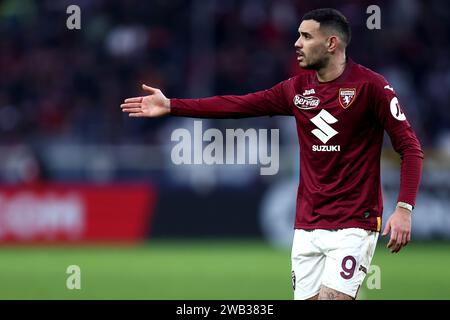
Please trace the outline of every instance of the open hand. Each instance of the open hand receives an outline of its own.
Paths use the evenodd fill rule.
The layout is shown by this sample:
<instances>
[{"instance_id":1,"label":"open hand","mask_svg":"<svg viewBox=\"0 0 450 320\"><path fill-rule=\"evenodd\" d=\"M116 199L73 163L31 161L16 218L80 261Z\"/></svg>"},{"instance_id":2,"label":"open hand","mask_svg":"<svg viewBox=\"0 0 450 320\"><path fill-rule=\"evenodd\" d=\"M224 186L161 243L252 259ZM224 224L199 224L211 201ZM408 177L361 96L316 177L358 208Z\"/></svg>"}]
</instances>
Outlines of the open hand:
<instances>
[{"instance_id":1,"label":"open hand","mask_svg":"<svg viewBox=\"0 0 450 320\"><path fill-rule=\"evenodd\" d=\"M122 112L130 113L129 114L130 117L159 117L164 116L170 114L170 100L165 97L161 90L143 84L141 88L150 94L146 96L135 97L129 98L124 100L124 102L121 106Z\"/></svg>"}]
</instances>

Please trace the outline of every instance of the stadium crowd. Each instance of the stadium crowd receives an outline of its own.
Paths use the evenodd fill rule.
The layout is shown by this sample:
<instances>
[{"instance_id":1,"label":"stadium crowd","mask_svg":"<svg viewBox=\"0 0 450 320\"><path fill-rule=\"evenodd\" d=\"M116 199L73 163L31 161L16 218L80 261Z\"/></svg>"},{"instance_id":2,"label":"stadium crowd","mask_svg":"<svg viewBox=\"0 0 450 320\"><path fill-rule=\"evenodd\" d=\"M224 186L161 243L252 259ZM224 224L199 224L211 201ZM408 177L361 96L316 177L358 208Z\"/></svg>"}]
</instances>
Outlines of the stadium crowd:
<instances>
[{"instance_id":1,"label":"stadium crowd","mask_svg":"<svg viewBox=\"0 0 450 320\"><path fill-rule=\"evenodd\" d=\"M302 13L317 7L332 6L342 11L350 20L353 30L352 42L348 50L352 59L383 74L395 88L424 148L436 148L450 154L450 63L449 56L450 18L450 2L413 0L401 1L377 1L381 9L381 30L369 30L365 24L369 15L366 10L372 1L314 1L236 0L216 1L184 0L69 1L5 0L0 2L0 145L28 144L37 146L50 143L111 144L156 144L170 141L167 128L180 127L182 119L167 118L156 121L127 119L120 111L119 105L124 98L141 93L140 84L145 83L161 88L168 97L200 97L221 94L242 94L267 88L295 74L298 70L293 47ZM68 30L66 7L75 3L81 8L81 30ZM252 126L275 126L270 118L250 119ZM213 122L216 127L229 126L229 122Z\"/></svg>"}]
</instances>

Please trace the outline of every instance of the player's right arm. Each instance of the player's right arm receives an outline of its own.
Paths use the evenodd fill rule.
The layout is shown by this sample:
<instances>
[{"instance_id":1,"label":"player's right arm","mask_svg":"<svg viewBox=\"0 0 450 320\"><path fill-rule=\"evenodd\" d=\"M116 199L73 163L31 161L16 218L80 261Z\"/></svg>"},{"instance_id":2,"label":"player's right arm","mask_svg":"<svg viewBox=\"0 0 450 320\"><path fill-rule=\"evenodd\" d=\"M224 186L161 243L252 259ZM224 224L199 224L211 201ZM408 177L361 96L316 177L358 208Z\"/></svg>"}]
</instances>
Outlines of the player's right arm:
<instances>
[{"instance_id":1,"label":"player's right arm","mask_svg":"<svg viewBox=\"0 0 450 320\"><path fill-rule=\"evenodd\" d=\"M171 107L170 100L158 89L147 86L143 83L142 88L143 90L147 91L148 95L144 96L134 97L126 99L122 105L121 103L121 108L123 112L128 113L130 117L160 117L165 116L170 114Z\"/></svg>"},{"instance_id":2,"label":"player's right arm","mask_svg":"<svg viewBox=\"0 0 450 320\"><path fill-rule=\"evenodd\" d=\"M143 85L143 89L150 94L146 96L135 97L126 99L121 106L123 112L129 113L130 117L158 117L169 115L199 118L239 118L260 116L289 115L293 114L290 106L287 102L285 96L285 92L290 80L286 80L269 89L245 95L237 95L217 96L199 99L169 99L158 89Z\"/></svg>"}]
</instances>

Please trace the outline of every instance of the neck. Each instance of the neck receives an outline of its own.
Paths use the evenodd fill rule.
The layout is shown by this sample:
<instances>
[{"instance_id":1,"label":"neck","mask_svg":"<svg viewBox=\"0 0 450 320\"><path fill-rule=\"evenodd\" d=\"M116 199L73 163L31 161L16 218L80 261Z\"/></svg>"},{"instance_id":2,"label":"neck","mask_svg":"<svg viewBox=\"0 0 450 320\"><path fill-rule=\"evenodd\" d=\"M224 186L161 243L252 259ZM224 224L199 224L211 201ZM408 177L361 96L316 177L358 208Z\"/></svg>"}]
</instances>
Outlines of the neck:
<instances>
[{"instance_id":1,"label":"neck","mask_svg":"<svg viewBox=\"0 0 450 320\"><path fill-rule=\"evenodd\" d=\"M319 82L328 82L334 80L340 76L343 72L345 70L346 62L346 58L345 53L344 53L332 57L327 65L316 72L317 76Z\"/></svg>"}]
</instances>

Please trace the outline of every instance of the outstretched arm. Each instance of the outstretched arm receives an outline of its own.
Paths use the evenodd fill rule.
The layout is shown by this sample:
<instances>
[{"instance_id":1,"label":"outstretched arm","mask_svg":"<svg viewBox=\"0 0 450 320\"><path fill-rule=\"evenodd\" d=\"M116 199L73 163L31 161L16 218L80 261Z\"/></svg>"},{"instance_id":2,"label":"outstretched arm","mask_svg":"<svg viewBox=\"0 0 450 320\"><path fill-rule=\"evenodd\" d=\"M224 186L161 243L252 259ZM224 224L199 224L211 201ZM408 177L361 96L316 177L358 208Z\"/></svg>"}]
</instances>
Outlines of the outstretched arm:
<instances>
[{"instance_id":1,"label":"outstretched arm","mask_svg":"<svg viewBox=\"0 0 450 320\"><path fill-rule=\"evenodd\" d=\"M217 96L199 99L169 99L158 89L143 85L143 89L150 94L146 96L135 97L126 99L121 106L123 112L127 112L132 117L158 117L168 115L199 118L238 118L262 116L285 115L291 115L293 114L290 104L286 102L285 93L286 87L291 85L290 80L286 80L269 89L256 92L245 95L235 95Z\"/></svg>"}]
</instances>

